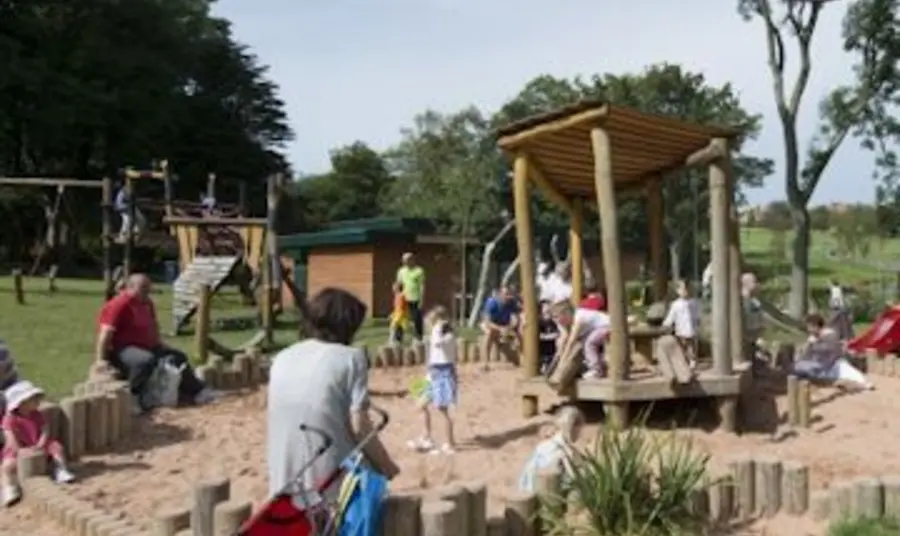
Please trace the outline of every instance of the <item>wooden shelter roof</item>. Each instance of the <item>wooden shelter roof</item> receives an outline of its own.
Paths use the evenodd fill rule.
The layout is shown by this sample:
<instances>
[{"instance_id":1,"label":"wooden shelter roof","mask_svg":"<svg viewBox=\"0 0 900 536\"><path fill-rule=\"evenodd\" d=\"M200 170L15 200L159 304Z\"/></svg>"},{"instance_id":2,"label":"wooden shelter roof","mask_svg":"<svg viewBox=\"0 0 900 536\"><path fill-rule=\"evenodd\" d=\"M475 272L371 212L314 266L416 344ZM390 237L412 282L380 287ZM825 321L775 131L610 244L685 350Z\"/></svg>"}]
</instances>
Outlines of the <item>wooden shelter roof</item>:
<instances>
[{"instance_id":1,"label":"wooden shelter roof","mask_svg":"<svg viewBox=\"0 0 900 536\"><path fill-rule=\"evenodd\" d=\"M663 173L681 168L687 164L691 156L709 146L714 138L732 138L741 133L739 129L695 124L676 119L653 115L595 100L580 102L551 112L530 117L510 124L498 130L498 145L508 154L526 153L532 164L563 195L594 196L594 162L590 131L601 126L608 134L612 143L613 176L619 188L637 187Z\"/></svg>"}]
</instances>

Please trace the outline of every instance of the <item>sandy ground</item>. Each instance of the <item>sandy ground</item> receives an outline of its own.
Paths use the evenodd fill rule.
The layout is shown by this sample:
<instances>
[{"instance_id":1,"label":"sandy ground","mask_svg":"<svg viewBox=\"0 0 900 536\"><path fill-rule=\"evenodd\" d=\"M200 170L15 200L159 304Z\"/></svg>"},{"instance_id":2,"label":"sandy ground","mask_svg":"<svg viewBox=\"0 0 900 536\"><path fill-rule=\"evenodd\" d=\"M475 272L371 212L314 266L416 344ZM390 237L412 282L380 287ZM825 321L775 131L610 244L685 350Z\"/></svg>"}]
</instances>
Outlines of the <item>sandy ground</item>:
<instances>
[{"instance_id":1,"label":"sandy ground","mask_svg":"<svg viewBox=\"0 0 900 536\"><path fill-rule=\"evenodd\" d=\"M188 502L192 485L204 477L227 475L232 479L232 497L258 501L266 496L264 390L231 395L209 407L162 411L141 420L138 434L117 452L83 459L76 468L82 480L72 488L77 495L110 510L123 513L137 522L147 522L160 507ZM375 371L370 380L376 403L390 412L392 420L383 440L398 459L404 471L392 485L399 489L432 488L450 481L482 480L489 483L491 511L498 512L504 491L514 488L520 468L539 439L547 416L527 420L520 417L518 400L514 396L516 371L496 368L486 374L478 364L461 369L461 405L455 416L459 450L454 456L421 455L410 451L405 442L421 433L421 416L403 394L414 371ZM783 404L761 396L755 402L759 418L754 431L739 437L704 429L708 414L702 407L691 413L695 427L679 432L696 440L697 446L711 454L713 470L721 469L732 455L747 453L771 455L810 464L814 488L827 487L832 480L900 472L900 456L895 455L895 438L900 437L900 421L892 417L900 402L900 379L876 378L877 391L836 397L831 389L815 392L813 429L794 432L776 423ZM823 535L824 529L806 520L778 518L735 530L734 534L781 536ZM35 524L23 508L0 513L0 534L33 533L38 525L43 536L57 536L52 527ZM590 422L599 422L598 407L585 407ZM672 425L663 406L660 420Z\"/></svg>"}]
</instances>

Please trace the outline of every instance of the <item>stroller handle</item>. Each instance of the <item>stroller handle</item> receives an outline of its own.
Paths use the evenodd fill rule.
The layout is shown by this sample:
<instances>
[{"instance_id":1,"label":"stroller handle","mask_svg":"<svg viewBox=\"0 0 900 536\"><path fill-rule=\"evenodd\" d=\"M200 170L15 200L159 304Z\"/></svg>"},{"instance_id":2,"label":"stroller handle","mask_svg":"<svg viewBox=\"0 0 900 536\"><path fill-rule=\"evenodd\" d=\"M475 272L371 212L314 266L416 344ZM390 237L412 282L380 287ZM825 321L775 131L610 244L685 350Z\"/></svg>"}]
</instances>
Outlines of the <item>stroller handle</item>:
<instances>
[{"instance_id":1,"label":"stroller handle","mask_svg":"<svg viewBox=\"0 0 900 536\"><path fill-rule=\"evenodd\" d=\"M319 436L322 440L322 444L317 450L316 448L315 457L317 458L326 452L333 444L333 438L326 432L320 428L305 423L301 423L299 427L300 431L305 433L309 432Z\"/></svg>"}]
</instances>

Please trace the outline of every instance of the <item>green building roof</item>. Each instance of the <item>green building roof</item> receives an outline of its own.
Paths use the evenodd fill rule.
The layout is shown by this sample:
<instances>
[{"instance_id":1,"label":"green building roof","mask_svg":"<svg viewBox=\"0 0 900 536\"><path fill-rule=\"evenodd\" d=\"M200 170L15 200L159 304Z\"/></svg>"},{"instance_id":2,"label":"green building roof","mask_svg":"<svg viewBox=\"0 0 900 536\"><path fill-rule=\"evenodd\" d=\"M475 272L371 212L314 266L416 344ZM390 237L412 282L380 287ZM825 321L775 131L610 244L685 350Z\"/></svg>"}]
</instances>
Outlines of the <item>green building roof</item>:
<instances>
[{"instance_id":1,"label":"green building roof","mask_svg":"<svg viewBox=\"0 0 900 536\"><path fill-rule=\"evenodd\" d=\"M437 234L437 227L433 221L424 219L402 218L376 218L372 219L347 220L331 224L321 231L280 236L278 240L280 250L286 252L293 250L332 246L369 244L378 241L413 241L417 235L430 234Z\"/></svg>"}]
</instances>

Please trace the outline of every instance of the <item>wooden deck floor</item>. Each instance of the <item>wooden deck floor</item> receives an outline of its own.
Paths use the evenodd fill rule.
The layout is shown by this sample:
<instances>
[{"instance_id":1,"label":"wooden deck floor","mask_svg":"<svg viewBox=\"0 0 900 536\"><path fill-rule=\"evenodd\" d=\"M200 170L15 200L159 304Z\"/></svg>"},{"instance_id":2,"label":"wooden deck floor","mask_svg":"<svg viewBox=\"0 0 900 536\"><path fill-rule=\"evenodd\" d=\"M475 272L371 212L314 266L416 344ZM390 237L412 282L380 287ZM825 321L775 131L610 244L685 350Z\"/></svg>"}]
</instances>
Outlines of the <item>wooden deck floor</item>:
<instances>
[{"instance_id":1,"label":"wooden deck floor","mask_svg":"<svg viewBox=\"0 0 900 536\"><path fill-rule=\"evenodd\" d=\"M608 379L581 379L576 381L573 391L565 394L575 400L615 402L648 401L684 398L723 397L737 396L741 391L744 380L749 377L749 370L736 370L733 374L726 376L717 375L712 370L701 370L690 383L678 384L667 378L661 376L636 373L628 381L615 381ZM543 377L539 377L520 380L519 389L521 394L541 397L548 396L559 396Z\"/></svg>"}]
</instances>

